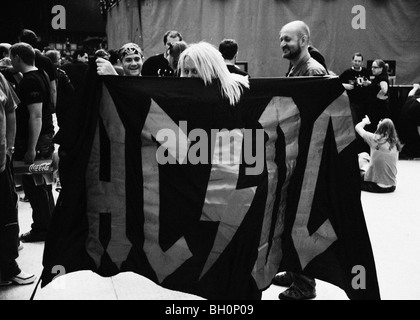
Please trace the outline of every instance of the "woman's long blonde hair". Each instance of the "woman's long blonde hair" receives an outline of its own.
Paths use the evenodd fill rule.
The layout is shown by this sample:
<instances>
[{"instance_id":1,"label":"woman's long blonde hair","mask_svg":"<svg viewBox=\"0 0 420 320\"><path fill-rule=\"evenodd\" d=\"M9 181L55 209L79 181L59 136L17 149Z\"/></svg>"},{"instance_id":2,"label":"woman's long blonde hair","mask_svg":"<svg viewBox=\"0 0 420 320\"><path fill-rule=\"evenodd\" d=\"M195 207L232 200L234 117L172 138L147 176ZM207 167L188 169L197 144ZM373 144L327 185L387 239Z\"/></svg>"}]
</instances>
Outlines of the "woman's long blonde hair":
<instances>
[{"instance_id":1,"label":"woman's long blonde hair","mask_svg":"<svg viewBox=\"0 0 420 320\"><path fill-rule=\"evenodd\" d=\"M200 78L204 81L205 85L210 84L216 79L220 80L222 95L228 99L231 105L236 105L239 101L243 92L244 88L249 88L249 82L248 77L230 73L223 58L221 53L212 45L209 43L203 41L198 43L192 44L186 49L181 54L178 65L178 69L179 75L183 69L186 57L189 57L195 65L197 69Z\"/></svg>"}]
</instances>

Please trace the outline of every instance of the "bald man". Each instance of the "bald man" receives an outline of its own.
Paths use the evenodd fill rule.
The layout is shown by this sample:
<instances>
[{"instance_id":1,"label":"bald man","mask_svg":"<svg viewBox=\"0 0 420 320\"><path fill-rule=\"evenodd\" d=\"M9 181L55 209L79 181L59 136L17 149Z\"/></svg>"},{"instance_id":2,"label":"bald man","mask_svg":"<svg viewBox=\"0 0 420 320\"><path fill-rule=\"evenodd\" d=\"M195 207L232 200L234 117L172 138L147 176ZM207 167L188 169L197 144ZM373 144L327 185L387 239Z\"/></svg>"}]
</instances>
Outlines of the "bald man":
<instances>
[{"instance_id":1,"label":"bald man","mask_svg":"<svg viewBox=\"0 0 420 320\"><path fill-rule=\"evenodd\" d=\"M288 77L305 76L321 76L329 74L324 66L323 66L313 58L311 56L309 52L310 36L310 30L306 23L302 21L294 21L283 26L279 34L280 42L280 46L283 52L283 57L291 62L292 67L287 75Z\"/></svg>"},{"instance_id":2,"label":"bald man","mask_svg":"<svg viewBox=\"0 0 420 320\"><path fill-rule=\"evenodd\" d=\"M283 52L283 57L291 62L292 66L287 76L289 77L306 76L322 76L328 74L326 68L313 58L311 56L308 49L310 41L310 30L306 23L299 21L294 21L284 25L280 32L280 45ZM292 272L286 272L281 274L277 274L271 283L276 285L290 287L279 295L279 299L284 300L304 300L316 298L316 283L314 278Z\"/></svg>"}]
</instances>

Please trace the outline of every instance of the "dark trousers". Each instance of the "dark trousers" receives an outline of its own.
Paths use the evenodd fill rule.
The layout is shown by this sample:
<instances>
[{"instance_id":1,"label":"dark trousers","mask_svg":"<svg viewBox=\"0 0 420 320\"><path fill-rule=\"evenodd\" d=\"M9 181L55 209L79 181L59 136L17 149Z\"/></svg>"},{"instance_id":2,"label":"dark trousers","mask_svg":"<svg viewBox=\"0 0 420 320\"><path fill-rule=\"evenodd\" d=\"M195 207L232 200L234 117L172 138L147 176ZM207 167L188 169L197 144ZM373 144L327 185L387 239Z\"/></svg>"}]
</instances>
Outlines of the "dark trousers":
<instances>
[{"instance_id":1,"label":"dark trousers","mask_svg":"<svg viewBox=\"0 0 420 320\"><path fill-rule=\"evenodd\" d=\"M42 236L46 236L49 228L51 219L55 206L54 198L52 191L52 185L47 185L44 179L44 183L40 185L36 185L32 175L24 175L22 178L22 183L25 194L29 201L32 208L32 216L33 222L31 226L31 232L38 235Z\"/></svg>"},{"instance_id":2,"label":"dark trousers","mask_svg":"<svg viewBox=\"0 0 420 320\"><path fill-rule=\"evenodd\" d=\"M5 280L18 275L21 271L16 262L18 255L18 236L19 232L18 217L17 196L9 159L7 159L6 169L0 175L0 279Z\"/></svg>"}]
</instances>

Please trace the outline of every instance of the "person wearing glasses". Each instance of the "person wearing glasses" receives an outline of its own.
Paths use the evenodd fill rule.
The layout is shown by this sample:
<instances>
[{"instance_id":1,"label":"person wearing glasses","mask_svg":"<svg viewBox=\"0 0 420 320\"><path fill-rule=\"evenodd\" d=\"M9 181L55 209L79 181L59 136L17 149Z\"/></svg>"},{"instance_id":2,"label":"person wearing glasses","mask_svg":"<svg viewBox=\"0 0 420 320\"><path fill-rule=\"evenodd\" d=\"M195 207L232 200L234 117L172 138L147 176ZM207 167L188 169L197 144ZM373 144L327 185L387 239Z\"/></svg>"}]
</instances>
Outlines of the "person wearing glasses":
<instances>
[{"instance_id":1,"label":"person wearing glasses","mask_svg":"<svg viewBox=\"0 0 420 320\"><path fill-rule=\"evenodd\" d=\"M388 92L389 94L389 85L388 66L383 60L377 59L372 64L372 69L373 80L368 82L368 93L367 114L369 117L371 124L367 128L368 131L374 132L376 129L380 119L389 118L391 114L390 110Z\"/></svg>"}]
</instances>

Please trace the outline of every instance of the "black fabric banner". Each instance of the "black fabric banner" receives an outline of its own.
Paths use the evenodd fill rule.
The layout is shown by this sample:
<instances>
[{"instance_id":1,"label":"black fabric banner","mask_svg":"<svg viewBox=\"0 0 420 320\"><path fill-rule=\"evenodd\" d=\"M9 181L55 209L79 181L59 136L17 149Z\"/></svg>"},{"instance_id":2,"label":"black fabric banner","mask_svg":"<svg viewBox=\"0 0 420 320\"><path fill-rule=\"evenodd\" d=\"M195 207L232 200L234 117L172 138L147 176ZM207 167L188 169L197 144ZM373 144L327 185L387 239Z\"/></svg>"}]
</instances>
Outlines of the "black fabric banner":
<instances>
[{"instance_id":1,"label":"black fabric banner","mask_svg":"<svg viewBox=\"0 0 420 320\"><path fill-rule=\"evenodd\" d=\"M62 266L67 273L83 270L91 270L103 276L112 276L124 271L133 271L166 288L198 295L207 299L259 299L278 271L297 271L342 287L350 299L380 299L374 259L360 199L360 186L355 135L348 99L337 77L251 79L251 89L245 92L239 104L232 108L221 96L218 84L205 87L201 80L172 78L97 77L92 74L83 109L58 135L57 139L61 144L60 170L62 187L45 247L42 278L42 288L55 278L54 266Z\"/></svg>"}]
</instances>

